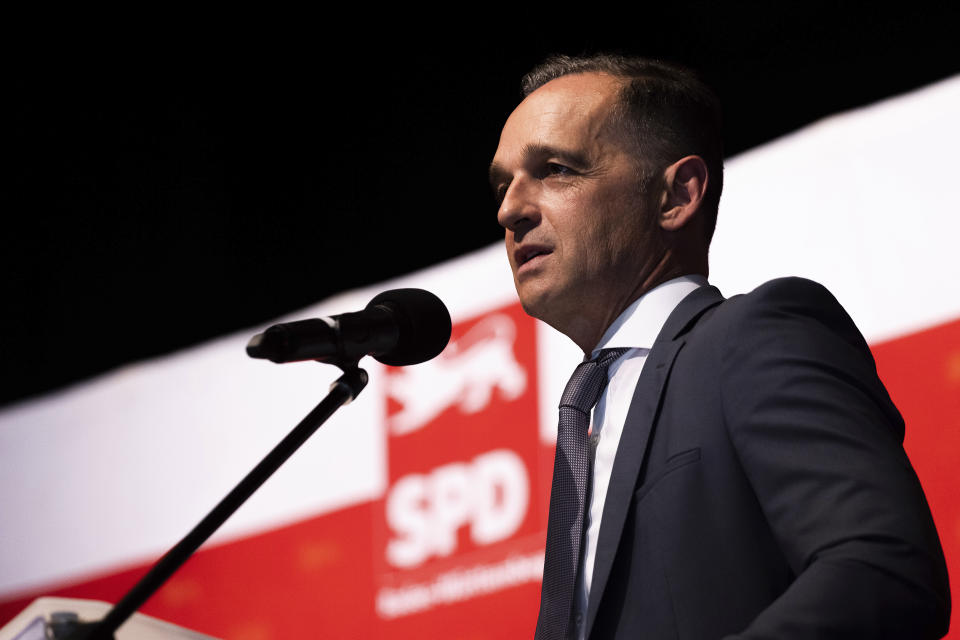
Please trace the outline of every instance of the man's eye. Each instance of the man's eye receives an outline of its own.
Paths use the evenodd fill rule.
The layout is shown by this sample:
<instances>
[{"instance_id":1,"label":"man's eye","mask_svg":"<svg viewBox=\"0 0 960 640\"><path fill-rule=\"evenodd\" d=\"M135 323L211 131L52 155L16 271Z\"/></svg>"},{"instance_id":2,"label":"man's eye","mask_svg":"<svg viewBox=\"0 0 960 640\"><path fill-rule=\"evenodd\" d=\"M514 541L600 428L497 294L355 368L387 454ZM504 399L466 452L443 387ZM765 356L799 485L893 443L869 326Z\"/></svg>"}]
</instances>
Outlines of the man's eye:
<instances>
[{"instance_id":1,"label":"man's eye","mask_svg":"<svg viewBox=\"0 0 960 640\"><path fill-rule=\"evenodd\" d=\"M547 170L548 174L553 175L570 175L574 172L570 168L560 164L554 163L547 163Z\"/></svg>"}]
</instances>

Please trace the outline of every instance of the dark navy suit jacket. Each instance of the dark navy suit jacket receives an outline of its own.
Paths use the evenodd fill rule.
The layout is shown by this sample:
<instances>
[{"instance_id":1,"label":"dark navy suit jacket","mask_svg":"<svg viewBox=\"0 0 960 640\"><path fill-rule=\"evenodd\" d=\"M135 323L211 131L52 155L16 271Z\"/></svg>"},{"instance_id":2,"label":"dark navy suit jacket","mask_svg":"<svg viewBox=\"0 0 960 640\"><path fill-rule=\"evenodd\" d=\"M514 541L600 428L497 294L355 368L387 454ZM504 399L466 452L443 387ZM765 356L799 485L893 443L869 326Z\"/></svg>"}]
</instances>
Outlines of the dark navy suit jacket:
<instances>
[{"instance_id":1,"label":"dark navy suit jacket","mask_svg":"<svg viewBox=\"0 0 960 640\"><path fill-rule=\"evenodd\" d=\"M810 281L792 278L769 282L749 294L724 300L717 289L706 286L690 294L673 312L649 354L630 409L616 457L601 524L586 623L588 638L700 639L737 638L937 638L947 632L950 596L943 553L922 489L902 447L904 422L877 376L870 350L848 315L824 287Z\"/></svg>"}]
</instances>

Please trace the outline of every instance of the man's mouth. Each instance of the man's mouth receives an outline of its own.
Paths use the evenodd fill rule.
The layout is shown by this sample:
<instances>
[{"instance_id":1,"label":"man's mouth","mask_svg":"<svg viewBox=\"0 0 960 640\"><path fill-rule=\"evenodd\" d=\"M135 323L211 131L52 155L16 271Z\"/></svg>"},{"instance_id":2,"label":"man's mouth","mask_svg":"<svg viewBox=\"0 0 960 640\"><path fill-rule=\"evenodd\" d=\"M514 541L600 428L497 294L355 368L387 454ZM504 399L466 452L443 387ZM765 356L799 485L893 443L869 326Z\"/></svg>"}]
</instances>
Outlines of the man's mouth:
<instances>
[{"instance_id":1,"label":"man's mouth","mask_svg":"<svg viewBox=\"0 0 960 640\"><path fill-rule=\"evenodd\" d=\"M545 246L535 245L521 247L515 251L515 262L518 269L524 265L534 260L539 257L552 253L551 249Z\"/></svg>"}]
</instances>

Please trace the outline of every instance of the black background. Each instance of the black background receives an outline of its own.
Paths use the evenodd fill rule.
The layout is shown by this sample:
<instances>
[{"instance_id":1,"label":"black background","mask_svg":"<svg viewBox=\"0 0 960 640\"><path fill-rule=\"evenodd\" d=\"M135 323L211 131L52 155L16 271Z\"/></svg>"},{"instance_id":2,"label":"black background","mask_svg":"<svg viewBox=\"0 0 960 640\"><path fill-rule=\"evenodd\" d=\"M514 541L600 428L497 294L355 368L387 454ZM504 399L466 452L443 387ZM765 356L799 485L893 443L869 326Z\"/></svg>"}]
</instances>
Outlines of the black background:
<instances>
[{"instance_id":1,"label":"black background","mask_svg":"<svg viewBox=\"0 0 960 640\"><path fill-rule=\"evenodd\" d=\"M540 7L560 28L533 14L522 25L511 8L483 6L484 20L444 13L385 15L359 7L355 17L250 15L230 24L216 16L127 16L121 28L60 25L57 31L34 28L7 52L5 131L8 187L4 189L0 403L10 403L128 362L186 346L241 327L260 326L277 316L341 291L412 271L496 242L502 237L485 177L504 120L519 100L519 77L547 54L611 50L660 57L694 66L715 87L725 107L728 157L828 115L903 92L960 72L956 11L918 3L883 9L869 3L771 3L636 5L629 14L595 17L589 5Z\"/></svg>"}]
</instances>

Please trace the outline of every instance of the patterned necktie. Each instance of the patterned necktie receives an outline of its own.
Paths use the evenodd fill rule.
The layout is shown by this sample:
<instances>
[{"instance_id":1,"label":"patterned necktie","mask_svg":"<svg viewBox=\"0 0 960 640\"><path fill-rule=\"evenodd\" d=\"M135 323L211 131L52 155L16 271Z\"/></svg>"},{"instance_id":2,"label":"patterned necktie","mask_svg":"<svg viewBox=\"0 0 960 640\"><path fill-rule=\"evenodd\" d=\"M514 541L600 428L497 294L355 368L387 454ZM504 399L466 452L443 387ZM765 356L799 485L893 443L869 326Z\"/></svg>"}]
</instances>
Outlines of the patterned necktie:
<instances>
[{"instance_id":1,"label":"patterned necktie","mask_svg":"<svg viewBox=\"0 0 960 640\"><path fill-rule=\"evenodd\" d=\"M535 638L539 640L559 640L567 637L581 545L590 462L588 436L591 412L607 383L607 367L629 349L603 349L596 359L582 363L576 368L565 389L560 402L557 441L551 494L540 608Z\"/></svg>"}]
</instances>

